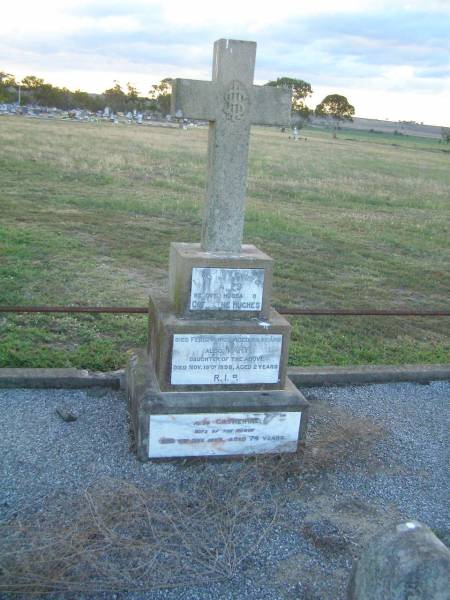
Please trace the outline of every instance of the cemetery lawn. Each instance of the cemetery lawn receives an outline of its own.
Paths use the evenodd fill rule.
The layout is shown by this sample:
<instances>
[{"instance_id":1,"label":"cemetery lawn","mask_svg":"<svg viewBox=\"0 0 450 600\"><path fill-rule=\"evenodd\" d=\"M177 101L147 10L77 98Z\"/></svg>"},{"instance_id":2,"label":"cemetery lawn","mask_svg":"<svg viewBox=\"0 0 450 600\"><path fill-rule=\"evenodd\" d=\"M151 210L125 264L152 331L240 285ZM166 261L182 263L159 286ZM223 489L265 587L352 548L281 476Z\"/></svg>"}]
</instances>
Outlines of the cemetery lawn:
<instances>
[{"instance_id":1,"label":"cemetery lawn","mask_svg":"<svg viewBox=\"0 0 450 600\"><path fill-rule=\"evenodd\" d=\"M94 124L0 116L0 305L113 305L146 306L149 291L166 288L170 241L199 241L206 160L207 128L183 130L160 127ZM334 141L328 131L303 129L306 139L295 143L277 129L252 128L245 238L275 258L274 305L309 308L448 309L450 284L450 147L433 139L342 131ZM290 318L293 328L290 365L330 365L450 363L450 318L337 317ZM0 315L0 367L74 367L105 371L125 366L129 349L146 344L147 324L144 315Z\"/></svg>"}]
</instances>

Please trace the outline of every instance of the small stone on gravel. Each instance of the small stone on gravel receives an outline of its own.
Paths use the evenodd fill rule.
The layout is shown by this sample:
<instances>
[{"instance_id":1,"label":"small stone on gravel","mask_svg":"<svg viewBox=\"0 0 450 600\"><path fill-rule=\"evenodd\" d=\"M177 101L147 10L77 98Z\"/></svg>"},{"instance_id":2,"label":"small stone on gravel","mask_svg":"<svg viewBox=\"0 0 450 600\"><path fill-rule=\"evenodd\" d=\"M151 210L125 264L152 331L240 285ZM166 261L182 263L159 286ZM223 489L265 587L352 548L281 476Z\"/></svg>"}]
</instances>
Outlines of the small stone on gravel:
<instances>
[{"instance_id":1,"label":"small stone on gravel","mask_svg":"<svg viewBox=\"0 0 450 600\"><path fill-rule=\"evenodd\" d=\"M73 413L61 407L57 407L55 411L56 413L63 421L68 422L72 422L76 421L78 417Z\"/></svg>"}]
</instances>

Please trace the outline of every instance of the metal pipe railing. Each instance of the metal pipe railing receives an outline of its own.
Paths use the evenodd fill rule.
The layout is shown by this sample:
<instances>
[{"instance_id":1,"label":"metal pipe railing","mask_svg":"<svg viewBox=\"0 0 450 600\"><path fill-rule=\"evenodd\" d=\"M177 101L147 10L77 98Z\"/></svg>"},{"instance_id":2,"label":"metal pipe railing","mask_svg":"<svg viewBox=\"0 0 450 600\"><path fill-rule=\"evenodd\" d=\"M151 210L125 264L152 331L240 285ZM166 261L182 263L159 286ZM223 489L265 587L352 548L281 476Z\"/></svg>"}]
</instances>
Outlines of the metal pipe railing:
<instances>
[{"instance_id":1,"label":"metal pipe railing","mask_svg":"<svg viewBox=\"0 0 450 600\"><path fill-rule=\"evenodd\" d=\"M450 310L423 310L401 309L333 309L325 308L313 309L303 308L273 307L281 314L296 316L302 315L305 316L392 316L437 317L450 317ZM148 307L100 306L0 306L0 313L58 313L123 314L148 314Z\"/></svg>"}]
</instances>

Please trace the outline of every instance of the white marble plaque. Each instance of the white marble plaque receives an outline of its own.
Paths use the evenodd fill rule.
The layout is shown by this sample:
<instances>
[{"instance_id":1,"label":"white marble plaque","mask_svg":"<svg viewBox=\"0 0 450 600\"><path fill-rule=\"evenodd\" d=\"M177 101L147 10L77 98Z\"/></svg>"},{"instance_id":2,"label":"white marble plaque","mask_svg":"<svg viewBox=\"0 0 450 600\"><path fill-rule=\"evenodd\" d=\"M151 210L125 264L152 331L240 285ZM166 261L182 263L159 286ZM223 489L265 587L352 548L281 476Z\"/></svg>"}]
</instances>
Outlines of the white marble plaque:
<instances>
[{"instance_id":1,"label":"white marble plaque","mask_svg":"<svg viewBox=\"0 0 450 600\"><path fill-rule=\"evenodd\" d=\"M192 268L192 278L190 304L190 310L215 310L238 311L260 311L262 306L264 279L264 269L246 269L214 268Z\"/></svg>"},{"instance_id":2,"label":"white marble plaque","mask_svg":"<svg viewBox=\"0 0 450 600\"><path fill-rule=\"evenodd\" d=\"M188 414L150 415L149 458L195 456L224 455L290 452L294 452L297 448L301 416L300 412L258 412L254 413L210 413Z\"/></svg>"},{"instance_id":3,"label":"white marble plaque","mask_svg":"<svg viewBox=\"0 0 450 600\"><path fill-rule=\"evenodd\" d=\"M171 385L226 385L268 383L278 383L282 345L282 334L174 334L173 341L171 379Z\"/></svg>"}]
</instances>

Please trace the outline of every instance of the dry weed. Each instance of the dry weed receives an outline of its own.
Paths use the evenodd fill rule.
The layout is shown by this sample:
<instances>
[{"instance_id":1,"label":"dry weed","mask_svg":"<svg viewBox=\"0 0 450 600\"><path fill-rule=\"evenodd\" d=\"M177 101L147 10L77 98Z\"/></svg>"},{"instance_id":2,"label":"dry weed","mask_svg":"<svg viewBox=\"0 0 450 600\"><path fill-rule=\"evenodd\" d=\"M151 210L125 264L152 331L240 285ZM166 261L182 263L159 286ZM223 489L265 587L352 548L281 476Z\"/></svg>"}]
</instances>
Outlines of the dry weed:
<instances>
[{"instance_id":1,"label":"dry weed","mask_svg":"<svg viewBox=\"0 0 450 600\"><path fill-rule=\"evenodd\" d=\"M330 471L340 467L344 467L351 462L364 462L370 457L373 446L384 434L384 429L378 424L366 418L357 418L346 413L336 415L333 423L319 429L314 438L309 438L306 446L302 446L294 453L263 457L256 459L256 463L262 475L279 481L307 473Z\"/></svg>"},{"instance_id":2,"label":"dry weed","mask_svg":"<svg viewBox=\"0 0 450 600\"><path fill-rule=\"evenodd\" d=\"M232 481L211 475L183 490L160 486L145 490L124 481L104 480L92 486L69 504L55 510L55 504L48 513L22 514L0 526L0 591L31 593L115 590L140 590L230 578L244 559L256 549L269 530L276 516L276 503L265 497L263 506L262 482L255 478L254 471L243 468Z\"/></svg>"},{"instance_id":3,"label":"dry weed","mask_svg":"<svg viewBox=\"0 0 450 600\"><path fill-rule=\"evenodd\" d=\"M297 475L299 486L303 474L323 472L345 467L352 462L364 462L369 458L374 444L383 434L382 428L370 420L352 417L347 414L334 413L331 424L328 418L317 427L307 446L292 454L248 458L242 461L223 462L219 465L196 459L188 461L189 467L183 474L189 478L189 484L183 483L182 488L168 484L143 489L131 483L112 479L103 480L89 487L80 495L68 500L55 497L49 502L47 511L25 511L0 526L0 592L27 593L134 590L193 584L233 577L242 561L253 553L268 534L276 518L278 508L289 500L280 483Z\"/></svg>"}]
</instances>

